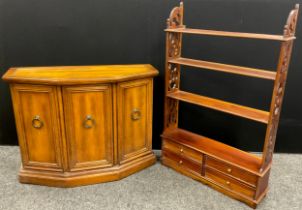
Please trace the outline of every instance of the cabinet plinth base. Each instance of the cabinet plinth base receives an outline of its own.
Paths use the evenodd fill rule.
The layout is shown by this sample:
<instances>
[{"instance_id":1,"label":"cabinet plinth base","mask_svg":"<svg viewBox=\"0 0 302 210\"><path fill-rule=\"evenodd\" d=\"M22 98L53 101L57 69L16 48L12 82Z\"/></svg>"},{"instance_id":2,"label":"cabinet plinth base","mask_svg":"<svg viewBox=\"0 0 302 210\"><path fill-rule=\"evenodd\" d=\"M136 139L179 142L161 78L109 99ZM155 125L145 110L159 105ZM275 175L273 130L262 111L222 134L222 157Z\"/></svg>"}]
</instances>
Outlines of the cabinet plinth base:
<instances>
[{"instance_id":1,"label":"cabinet plinth base","mask_svg":"<svg viewBox=\"0 0 302 210\"><path fill-rule=\"evenodd\" d=\"M49 172L33 170L29 170L21 168L19 175L19 179L20 183L32 184L43 185L54 187L61 187L63 188L80 186L100 183L119 180L152 165L156 162L156 157L152 152L151 154L138 158L130 162L120 165L114 166L110 168L99 169L82 171L72 172Z\"/></svg>"}]
</instances>

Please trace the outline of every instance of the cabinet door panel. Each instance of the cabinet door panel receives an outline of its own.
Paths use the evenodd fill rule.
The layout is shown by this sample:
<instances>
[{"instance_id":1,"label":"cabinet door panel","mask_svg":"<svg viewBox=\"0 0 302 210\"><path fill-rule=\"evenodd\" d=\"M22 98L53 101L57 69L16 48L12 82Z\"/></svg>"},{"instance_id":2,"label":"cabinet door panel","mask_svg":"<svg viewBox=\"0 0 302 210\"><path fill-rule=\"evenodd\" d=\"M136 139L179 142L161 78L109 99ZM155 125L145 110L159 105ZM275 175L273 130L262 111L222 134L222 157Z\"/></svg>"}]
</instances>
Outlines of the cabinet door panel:
<instances>
[{"instance_id":1,"label":"cabinet door panel","mask_svg":"<svg viewBox=\"0 0 302 210\"><path fill-rule=\"evenodd\" d=\"M63 91L66 132L66 138L69 150L69 167L71 171L78 170L107 167L112 165L113 159L113 140L112 117L112 89L110 85L99 85L97 86L87 86L65 87L64 86Z\"/></svg>"},{"instance_id":2,"label":"cabinet door panel","mask_svg":"<svg viewBox=\"0 0 302 210\"><path fill-rule=\"evenodd\" d=\"M121 83L118 86L118 131L119 158L121 163L123 163L140 156L150 152L151 148L152 128L152 79L147 79L145 80L139 80Z\"/></svg>"},{"instance_id":3,"label":"cabinet door panel","mask_svg":"<svg viewBox=\"0 0 302 210\"><path fill-rule=\"evenodd\" d=\"M58 94L55 86L29 85L12 85L11 88L12 95L14 102L14 109L18 133L20 147L22 155L23 168L38 168L58 171L62 171L62 161L60 124L59 119L60 119Z\"/></svg>"}]
</instances>

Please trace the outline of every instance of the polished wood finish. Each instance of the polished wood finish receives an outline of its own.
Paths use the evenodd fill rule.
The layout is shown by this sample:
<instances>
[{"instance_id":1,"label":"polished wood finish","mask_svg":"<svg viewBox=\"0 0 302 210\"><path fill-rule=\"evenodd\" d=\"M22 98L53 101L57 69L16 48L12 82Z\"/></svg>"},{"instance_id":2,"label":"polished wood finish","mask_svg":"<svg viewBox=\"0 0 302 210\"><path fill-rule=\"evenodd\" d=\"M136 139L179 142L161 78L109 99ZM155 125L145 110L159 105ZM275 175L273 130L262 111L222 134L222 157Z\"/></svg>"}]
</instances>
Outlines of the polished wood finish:
<instances>
[{"instance_id":1,"label":"polished wood finish","mask_svg":"<svg viewBox=\"0 0 302 210\"><path fill-rule=\"evenodd\" d=\"M258 175L262 175L258 172L261 165L261 158L257 156L241 150L235 148L212 139L199 135L193 133L179 128L174 128L176 129L171 129L167 130L162 134L162 138L166 140L172 141L176 144L178 144L180 148L183 147L189 148L199 153L199 155L203 154L208 155L216 159L232 165ZM163 149L170 149L164 146L167 143L163 143Z\"/></svg>"},{"instance_id":2,"label":"polished wood finish","mask_svg":"<svg viewBox=\"0 0 302 210\"><path fill-rule=\"evenodd\" d=\"M299 6L297 4L295 9L291 11L285 26L283 35L274 35L245 33L218 31L186 28L183 23L183 2L181 1L180 6L173 9L167 22L166 37L166 53L165 100L164 131L162 135L162 163L170 167L183 174L202 182L223 193L229 196L244 202L255 209L258 204L265 196L268 190L269 177L276 135L281 109L288 68L290 60L293 43L295 36L295 31ZM277 72L268 71L261 69L251 68L191 59L181 57L182 41L182 35L187 33L192 34L230 37L259 39L263 39L281 41L281 48L279 61ZM212 139L178 128L178 115L179 101L186 102L234 115L267 124L267 129L262 156L258 156L245 152ZM273 80L275 83L272 98L271 107L269 111L265 111L191 93L180 90L180 71L181 65L183 65L245 76L255 77L261 79Z\"/></svg>"},{"instance_id":3,"label":"polished wood finish","mask_svg":"<svg viewBox=\"0 0 302 210\"><path fill-rule=\"evenodd\" d=\"M282 105L285 88L287 77L289 65L291 58L292 49L293 45L293 40L282 43L280 52L276 79L274 85L270 110L270 114L269 125L268 123L265 139L263 155L262 166L260 170L265 170L268 165L272 162L272 159L275 143L277 131ZM295 35L296 26L297 22L299 9L299 5L297 4L294 10L291 11L288 18L285 26L284 27L284 36L290 37Z\"/></svg>"},{"instance_id":4,"label":"polished wood finish","mask_svg":"<svg viewBox=\"0 0 302 210\"><path fill-rule=\"evenodd\" d=\"M167 97L194 104L212 109L223 112L238 116L256 121L264 123L268 123L269 116L269 112L256 109L224 101L212 98L199 95L183 91L178 90L167 94Z\"/></svg>"},{"instance_id":5,"label":"polished wood finish","mask_svg":"<svg viewBox=\"0 0 302 210\"><path fill-rule=\"evenodd\" d=\"M218 36L228 37L241 38L260 39L266 40L285 41L290 41L295 39L295 37L293 36L287 37L283 35L260 34L254 33L231 32L227 31L226 31L206 30L202 29L182 28L169 28L164 31L169 32L178 33L195 34L199 35Z\"/></svg>"},{"instance_id":6,"label":"polished wood finish","mask_svg":"<svg viewBox=\"0 0 302 210\"><path fill-rule=\"evenodd\" d=\"M146 79L144 80L138 80L130 82L119 83L117 87L118 96L117 101L118 105L122 108L118 110L118 119L119 125L118 130L119 148L119 158L122 163L130 161L138 157L146 154L151 153L152 149L152 104L152 90L153 88L151 79Z\"/></svg>"},{"instance_id":7,"label":"polished wood finish","mask_svg":"<svg viewBox=\"0 0 302 210\"><path fill-rule=\"evenodd\" d=\"M89 66L64 66L42 67L34 67L10 68L3 77L4 80L10 82L37 84L67 85L90 84L95 84L113 82L124 81L143 78L150 77L154 76L158 74L157 70L148 64L137 64L133 65L111 65Z\"/></svg>"},{"instance_id":8,"label":"polished wood finish","mask_svg":"<svg viewBox=\"0 0 302 210\"><path fill-rule=\"evenodd\" d=\"M247 196L241 194L236 191L228 189L210 179L206 177L205 176L202 171L201 175L196 173L189 170L185 167L182 167L182 165L178 164L178 162L164 155L163 155L161 159L162 163L166 166L170 167L182 174L190 177L207 185L224 194L238 200L243 202L254 208L256 208L256 207L266 194L268 189L269 188L265 188L265 192L264 190L259 196L257 195L258 200L248 198Z\"/></svg>"},{"instance_id":9,"label":"polished wood finish","mask_svg":"<svg viewBox=\"0 0 302 210\"><path fill-rule=\"evenodd\" d=\"M180 57L178 58L174 58L169 60L168 62L171 63L178 64L195 67L218 71L222 72L235 74L253 77L271 80L275 80L276 76L276 73L271 71L260 69L230 65L212 62L199 60L184 58Z\"/></svg>"},{"instance_id":10,"label":"polished wood finish","mask_svg":"<svg viewBox=\"0 0 302 210\"><path fill-rule=\"evenodd\" d=\"M262 186L263 180L267 180L267 176L269 170L262 173L257 170L261 165L261 159L248 153L238 150L241 156L239 159L235 148L229 146L213 140L200 136L201 142L195 142L199 147L192 145L190 140L192 136L198 136L195 134L182 131L183 135L188 135L186 143L178 141L176 136L173 138L166 138L166 134L163 134L162 163L186 175L203 182L220 191L226 194L242 201L253 207L259 203L259 198L266 192L267 188ZM180 145L180 147L193 149L198 153L201 158L201 161L197 161L182 153L170 150L167 146L172 142ZM245 157L252 164L248 165L244 160ZM258 194L257 193L260 187L265 190ZM211 152L206 148L210 147Z\"/></svg>"},{"instance_id":11,"label":"polished wood finish","mask_svg":"<svg viewBox=\"0 0 302 210\"><path fill-rule=\"evenodd\" d=\"M207 167L206 170L205 177L209 179L210 179L217 184L222 186L222 187L230 190L235 191L241 194L249 197L253 197L255 193L255 190L251 187L248 186L243 183L236 180L231 177L219 172L219 171L213 168Z\"/></svg>"},{"instance_id":12,"label":"polished wood finish","mask_svg":"<svg viewBox=\"0 0 302 210\"><path fill-rule=\"evenodd\" d=\"M61 134L60 131L60 113L58 105L59 101L58 93L56 87L39 85L13 84L10 87L11 90L15 116L16 120L16 125L18 132L19 143L22 155L22 163L25 169L29 169L37 170L41 169L51 171L63 171L62 151L60 139Z\"/></svg>"},{"instance_id":13,"label":"polished wood finish","mask_svg":"<svg viewBox=\"0 0 302 210\"><path fill-rule=\"evenodd\" d=\"M225 162L227 161L221 161L217 159L210 157L208 157L207 160L206 165L211 168L217 169L217 170L229 175L238 180L245 183L246 184L255 187L257 182L257 177L252 173L247 170L243 169L242 169L239 167L234 166L234 164L229 164Z\"/></svg>"},{"instance_id":14,"label":"polished wood finish","mask_svg":"<svg viewBox=\"0 0 302 210\"><path fill-rule=\"evenodd\" d=\"M202 166L197 162L193 161L189 159L185 156L178 155L174 153L169 151L170 150L163 150L163 156L164 156L177 164L179 167L184 168L197 175L201 174L202 170Z\"/></svg>"},{"instance_id":15,"label":"polished wood finish","mask_svg":"<svg viewBox=\"0 0 302 210\"><path fill-rule=\"evenodd\" d=\"M113 124L112 115L113 117L112 102L112 89L111 85L96 85L94 86L87 86L63 87L63 96L64 116L66 127L65 129L66 133L66 140L69 157L69 169L70 171L95 168L110 167L113 165L113 126L108 126ZM88 120L88 116L91 116L91 120Z\"/></svg>"},{"instance_id":16,"label":"polished wood finish","mask_svg":"<svg viewBox=\"0 0 302 210\"><path fill-rule=\"evenodd\" d=\"M168 150L178 155L183 156L193 161L198 162L196 163L202 162L203 158L204 157L199 154L201 153L196 151L193 149L189 149L191 148L183 145L185 144L180 144L176 142L172 141L164 141L162 144L162 148L165 148L165 150Z\"/></svg>"},{"instance_id":17,"label":"polished wood finish","mask_svg":"<svg viewBox=\"0 0 302 210\"><path fill-rule=\"evenodd\" d=\"M150 65L120 65L116 66L58 67L12 68L3 77L10 85L16 121L22 160L22 165L19 175L19 182L61 187L70 187L96 183L117 180L136 172L155 163L156 159L152 151L152 105L153 77L159 72Z\"/></svg>"},{"instance_id":18,"label":"polished wood finish","mask_svg":"<svg viewBox=\"0 0 302 210\"><path fill-rule=\"evenodd\" d=\"M112 167L100 169L77 171L71 173L67 171L63 173L48 173L44 170L36 171L33 170L29 172L23 168L20 169L19 176L19 180L21 183L25 183L43 185L54 187L60 187L64 188L80 186L99 183L112 181L119 180L139 171L150 166L154 164L156 160L155 161L154 155L146 155L131 162L123 164L117 164Z\"/></svg>"}]
</instances>

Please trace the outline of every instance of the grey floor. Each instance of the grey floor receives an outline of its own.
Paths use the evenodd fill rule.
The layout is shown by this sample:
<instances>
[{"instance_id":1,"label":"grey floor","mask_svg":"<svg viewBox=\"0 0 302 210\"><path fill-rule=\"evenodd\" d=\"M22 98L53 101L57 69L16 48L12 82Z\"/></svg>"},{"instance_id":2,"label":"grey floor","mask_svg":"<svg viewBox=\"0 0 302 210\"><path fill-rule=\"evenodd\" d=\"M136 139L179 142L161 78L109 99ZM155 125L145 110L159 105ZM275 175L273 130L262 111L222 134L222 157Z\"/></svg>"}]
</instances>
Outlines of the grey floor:
<instances>
[{"instance_id":1,"label":"grey floor","mask_svg":"<svg viewBox=\"0 0 302 210\"><path fill-rule=\"evenodd\" d=\"M85 210L87 209L100 210L122 209L137 210L151 209L178 210L182 209L189 210L195 210L199 209L214 210L230 209L234 210L251 209L245 205L225 196L206 186L179 174L170 169L163 166L159 163L134 175L128 177L120 181L75 188L64 189L30 185L18 184L17 175L20 165L19 148L12 146L0 146L0 210L35 210ZM302 155L275 154L274 159L270 182L270 190L268 195L265 199L258 207L258 209L291 210L302 210Z\"/></svg>"}]
</instances>

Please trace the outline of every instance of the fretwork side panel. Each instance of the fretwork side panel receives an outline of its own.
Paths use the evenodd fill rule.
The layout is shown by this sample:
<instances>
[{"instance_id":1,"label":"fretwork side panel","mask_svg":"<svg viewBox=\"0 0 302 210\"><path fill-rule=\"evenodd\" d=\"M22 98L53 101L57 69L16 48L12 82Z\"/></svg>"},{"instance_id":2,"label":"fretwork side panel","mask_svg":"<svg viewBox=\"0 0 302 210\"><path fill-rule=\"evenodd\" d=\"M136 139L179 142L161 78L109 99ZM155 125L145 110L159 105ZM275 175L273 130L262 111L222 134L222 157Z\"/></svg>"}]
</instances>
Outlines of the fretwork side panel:
<instances>
[{"instance_id":1,"label":"fretwork side panel","mask_svg":"<svg viewBox=\"0 0 302 210\"><path fill-rule=\"evenodd\" d=\"M166 95L170 92L173 92L179 90L180 78L180 65L178 64L168 63L168 60L172 58L177 58L181 56L182 34L176 33L166 33L166 62L165 85L166 83L165 91L165 95ZM178 113L179 101L169 98L165 96L165 104L164 110L165 114L164 121L164 129L169 128L178 128ZM171 12L169 17L167 20L167 28L180 28L184 27L183 24L183 4L181 3L179 7L175 7Z\"/></svg>"},{"instance_id":2,"label":"fretwork side panel","mask_svg":"<svg viewBox=\"0 0 302 210\"><path fill-rule=\"evenodd\" d=\"M281 43L281 48L277 70L277 74L275 82L270 110L270 116L265 139L263 154L262 166L260 171L262 171L271 163L275 144L280 115L283 99L288 71L290 61L292 52L293 40ZM296 5L295 9L291 11L287 20L286 24L284 28L284 37L288 37L295 36L295 32L297 21L299 7L300 6Z\"/></svg>"}]
</instances>

